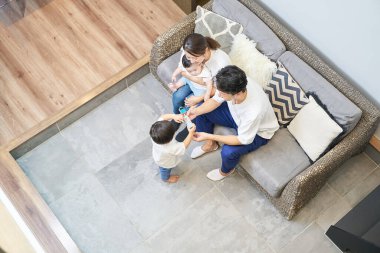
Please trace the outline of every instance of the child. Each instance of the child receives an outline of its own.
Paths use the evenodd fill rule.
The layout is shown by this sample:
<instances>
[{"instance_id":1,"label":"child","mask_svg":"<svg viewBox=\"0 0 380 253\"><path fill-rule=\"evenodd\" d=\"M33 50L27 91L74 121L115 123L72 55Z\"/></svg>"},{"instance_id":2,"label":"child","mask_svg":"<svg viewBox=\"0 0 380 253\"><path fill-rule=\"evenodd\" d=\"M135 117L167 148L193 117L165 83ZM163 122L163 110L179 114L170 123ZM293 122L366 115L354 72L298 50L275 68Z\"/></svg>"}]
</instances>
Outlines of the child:
<instances>
[{"instance_id":1,"label":"child","mask_svg":"<svg viewBox=\"0 0 380 253\"><path fill-rule=\"evenodd\" d=\"M192 137L195 131L195 124L192 124L192 128L188 129L189 133L183 142L178 142L173 138L176 131L176 127L172 123L170 120L173 120L179 123L183 121L183 115L179 114L165 114L160 117L157 122L152 125L150 131L150 135L152 139L153 147L152 152L154 160L159 167L160 171L161 179L166 182L170 183L174 183L178 181L179 177L178 175L170 175L172 169L180 163L181 159L185 152L185 150L189 145L191 143Z\"/></svg>"},{"instance_id":2,"label":"child","mask_svg":"<svg viewBox=\"0 0 380 253\"><path fill-rule=\"evenodd\" d=\"M177 79L175 78L184 71L188 72L193 78L198 81L194 82L184 77L180 78L176 83L169 83L169 88L174 92L183 85L188 84L193 93L194 96L203 96L206 102L210 97L213 89L212 84L211 77L211 73L203 63L191 63L191 61L187 59L184 54L182 57L182 67L180 63L179 66L173 73L172 78L173 81Z\"/></svg>"}]
</instances>

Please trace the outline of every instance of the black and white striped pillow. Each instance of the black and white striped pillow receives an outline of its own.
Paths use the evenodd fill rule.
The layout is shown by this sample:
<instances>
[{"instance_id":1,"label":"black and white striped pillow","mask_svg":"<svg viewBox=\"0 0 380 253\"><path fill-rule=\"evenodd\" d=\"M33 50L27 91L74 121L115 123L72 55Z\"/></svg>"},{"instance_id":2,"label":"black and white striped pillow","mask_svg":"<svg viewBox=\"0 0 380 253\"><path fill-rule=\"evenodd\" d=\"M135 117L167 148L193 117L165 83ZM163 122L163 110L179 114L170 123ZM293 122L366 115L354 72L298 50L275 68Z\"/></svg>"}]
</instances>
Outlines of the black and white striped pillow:
<instances>
[{"instance_id":1,"label":"black and white striped pillow","mask_svg":"<svg viewBox=\"0 0 380 253\"><path fill-rule=\"evenodd\" d=\"M280 125L287 125L294 118L304 105L306 105L309 101L307 97L303 91L298 84L288 72L282 64L278 62L279 66L275 74L273 75L271 80L265 91L268 95L271 103Z\"/></svg>"}]
</instances>

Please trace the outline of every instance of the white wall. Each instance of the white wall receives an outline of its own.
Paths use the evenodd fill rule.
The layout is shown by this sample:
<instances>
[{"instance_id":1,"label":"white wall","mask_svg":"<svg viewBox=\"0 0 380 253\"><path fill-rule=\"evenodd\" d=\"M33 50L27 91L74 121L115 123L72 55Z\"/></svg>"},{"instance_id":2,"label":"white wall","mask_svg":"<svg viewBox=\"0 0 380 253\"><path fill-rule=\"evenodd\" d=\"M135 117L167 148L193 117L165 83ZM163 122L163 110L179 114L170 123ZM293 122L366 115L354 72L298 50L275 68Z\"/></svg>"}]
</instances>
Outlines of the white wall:
<instances>
[{"instance_id":1,"label":"white wall","mask_svg":"<svg viewBox=\"0 0 380 253\"><path fill-rule=\"evenodd\" d=\"M310 1L300 0L261 0L260 2L273 14L283 21L294 32L305 40L307 44L319 52L324 60L335 66L338 72L344 76L369 98L380 109L380 78L378 78L380 71L380 0L314 0ZM377 131L376 136L380 139L380 126Z\"/></svg>"}]
</instances>

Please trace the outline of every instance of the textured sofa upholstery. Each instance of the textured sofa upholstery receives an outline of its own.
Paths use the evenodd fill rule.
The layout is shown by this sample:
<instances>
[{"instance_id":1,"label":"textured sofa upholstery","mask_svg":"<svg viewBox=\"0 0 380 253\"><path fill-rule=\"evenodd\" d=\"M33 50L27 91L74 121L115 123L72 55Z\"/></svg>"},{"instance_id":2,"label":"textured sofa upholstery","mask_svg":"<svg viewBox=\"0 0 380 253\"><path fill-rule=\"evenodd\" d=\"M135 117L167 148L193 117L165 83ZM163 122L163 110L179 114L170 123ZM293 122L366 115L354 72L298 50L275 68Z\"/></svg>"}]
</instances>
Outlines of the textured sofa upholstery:
<instances>
[{"instance_id":1,"label":"textured sofa upholstery","mask_svg":"<svg viewBox=\"0 0 380 253\"><path fill-rule=\"evenodd\" d=\"M287 129L280 129L266 146L242 158L240 165L246 170L252 181L278 209L286 218L291 219L310 199L314 197L337 167L353 155L361 152L373 134L379 121L380 113L365 97L325 63L309 48L305 44L254 1L243 0L238 1L249 9L249 13L242 13L228 12L228 4L233 4L234 0L214 0L218 7L214 10L212 1L204 7L241 23L248 31L245 33L258 42L257 48L273 60L279 59L305 90L316 93L331 111L332 115L343 122L346 133L335 147L321 157L316 162L311 163L307 156L293 138ZM178 52L185 37L194 31L195 13L192 13L179 23L160 36L154 43L151 53L150 65L151 73L166 86L172 72L178 62L179 56L174 54ZM238 18L253 15L276 35L274 39L272 35L266 35L260 38L260 33L251 30L252 24ZM307 85L317 80L321 87ZM336 99L328 94L338 94ZM267 159L275 155L277 159ZM260 31L267 29L259 26ZM281 164L285 159L287 164ZM301 67L304 71L299 71Z\"/></svg>"}]
</instances>

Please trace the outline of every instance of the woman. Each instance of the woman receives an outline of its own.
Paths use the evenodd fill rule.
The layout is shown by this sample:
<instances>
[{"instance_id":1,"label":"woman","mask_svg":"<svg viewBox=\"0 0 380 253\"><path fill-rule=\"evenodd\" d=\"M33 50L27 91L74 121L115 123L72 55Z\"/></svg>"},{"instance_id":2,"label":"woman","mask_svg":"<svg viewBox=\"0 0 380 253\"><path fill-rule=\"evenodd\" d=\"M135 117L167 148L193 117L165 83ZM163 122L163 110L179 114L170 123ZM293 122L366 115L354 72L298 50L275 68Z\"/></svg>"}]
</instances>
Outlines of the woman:
<instances>
[{"instance_id":1,"label":"woman","mask_svg":"<svg viewBox=\"0 0 380 253\"><path fill-rule=\"evenodd\" d=\"M215 40L209 37L206 37L200 34L194 33L187 36L184 40L182 48L183 52L181 56L181 59L184 53L187 59L192 63L203 63L206 68L211 72L211 77L215 76L220 69L230 64L230 60L228 55L220 49L220 44ZM173 107L173 113L178 114L179 107L186 105L187 106L192 106L197 104L203 100L203 96L192 96L188 97L192 92L188 84L186 84L173 93L172 99ZM186 72L180 73L186 78L195 82L198 81ZM174 80L177 78L174 75L172 78ZM212 82L212 79L209 80Z\"/></svg>"}]
</instances>

